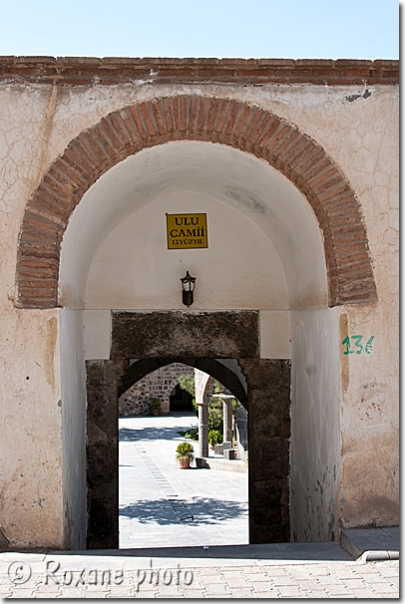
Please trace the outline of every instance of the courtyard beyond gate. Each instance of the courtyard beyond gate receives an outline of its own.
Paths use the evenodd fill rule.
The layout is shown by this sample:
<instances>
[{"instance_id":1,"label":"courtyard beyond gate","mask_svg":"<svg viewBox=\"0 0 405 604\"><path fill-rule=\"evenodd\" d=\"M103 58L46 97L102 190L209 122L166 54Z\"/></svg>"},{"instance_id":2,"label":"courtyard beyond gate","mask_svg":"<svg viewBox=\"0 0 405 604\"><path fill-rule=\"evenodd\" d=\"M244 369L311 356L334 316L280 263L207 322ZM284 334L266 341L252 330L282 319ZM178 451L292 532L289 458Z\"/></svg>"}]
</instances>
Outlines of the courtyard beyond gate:
<instances>
[{"instance_id":1,"label":"courtyard beyond gate","mask_svg":"<svg viewBox=\"0 0 405 604\"><path fill-rule=\"evenodd\" d=\"M234 544L248 544L248 473L195 468L180 470L175 458L175 447L184 440L177 431L185 430L198 420L194 413L176 413L157 417L150 416L119 419L119 477L120 509L119 514L120 548L227 545Z\"/></svg>"}]
</instances>

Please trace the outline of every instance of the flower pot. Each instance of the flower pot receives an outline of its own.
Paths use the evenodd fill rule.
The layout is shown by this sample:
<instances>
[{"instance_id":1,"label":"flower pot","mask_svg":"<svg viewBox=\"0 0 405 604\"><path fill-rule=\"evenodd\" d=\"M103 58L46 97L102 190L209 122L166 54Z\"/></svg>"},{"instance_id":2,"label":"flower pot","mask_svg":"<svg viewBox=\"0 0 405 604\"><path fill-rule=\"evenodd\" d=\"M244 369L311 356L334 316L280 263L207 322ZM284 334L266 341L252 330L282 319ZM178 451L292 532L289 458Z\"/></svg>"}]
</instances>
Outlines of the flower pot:
<instances>
[{"instance_id":1,"label":"flower pot","mask_svg":"<svg viewBox=\"0 0 405 604\"><path fill-rule=\"evenodd\" d=\"M190 467L191 459L187 457L180 457L179 459L179 463L180 469L187 469Z\"/></svg>"},{"instance_id":2,"label":"flower pot","mask_svg":"<svg viewBox=\"0 0 405 604\"><path fill-rule=\"evenodd\" d=\"M160 412L158 411L160 410L154 410L156 409L152 410L152 415L154 416L158 416Z\"/></svg>"}]
</instances>

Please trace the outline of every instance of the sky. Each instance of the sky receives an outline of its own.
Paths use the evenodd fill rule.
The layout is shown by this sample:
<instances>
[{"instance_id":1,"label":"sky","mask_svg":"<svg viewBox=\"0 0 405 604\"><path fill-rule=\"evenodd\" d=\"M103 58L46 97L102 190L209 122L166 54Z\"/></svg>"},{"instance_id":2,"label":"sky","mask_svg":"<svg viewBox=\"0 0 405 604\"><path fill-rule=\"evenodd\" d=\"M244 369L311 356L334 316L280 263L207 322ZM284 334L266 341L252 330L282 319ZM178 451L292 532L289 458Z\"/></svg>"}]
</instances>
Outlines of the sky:
<instances>
[{"instance_id":1,"label":"sky","mask_svg":"<svg viewBox=\"0 0 405 604\"><path fill-rule=\"evenodd\" d=\"M399 58L399 0L148 0L0 0L0 55L33 56L150 57L217 57L260 58L395 59Z\"/></svg>"}]
</instances>

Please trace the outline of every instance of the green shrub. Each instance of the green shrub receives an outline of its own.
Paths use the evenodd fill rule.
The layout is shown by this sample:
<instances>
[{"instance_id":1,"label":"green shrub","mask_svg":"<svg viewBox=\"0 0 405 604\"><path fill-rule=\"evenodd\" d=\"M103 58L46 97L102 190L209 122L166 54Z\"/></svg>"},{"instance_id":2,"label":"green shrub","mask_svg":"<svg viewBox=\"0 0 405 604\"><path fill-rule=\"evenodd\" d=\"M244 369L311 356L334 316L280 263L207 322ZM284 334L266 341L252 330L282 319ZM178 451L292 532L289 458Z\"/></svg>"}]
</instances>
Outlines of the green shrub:
<instances>
[{"instance_id":1,"label":"green shrub","mask_svg":"<svg viewBox=\"0 0 405 604\"><path fill-rule=\"evenodd\" d=\"M193 446L189 443L185 442L182 442L177 446L176 451L176 458L188 458L192 460L194 459L194 450Z\"/></svg>"},{"instance_id":2,"label":"green shrub","mask_svg":"<svg viewBox=\"0 0 405 604\"><path fill-rule=\"evenodd\" d=\"M185 431L178 431L177 433L184 438L190 439L193 440L198 440L199 437L198 434L199 433L198 426L192 426Z\"/></svg>"},{"instance_id":3,"label":"green shrub","mask_svg":"<svg viewBox=\"0 0 405 604\"><path fill-rule=\"evenodd\" d=\"M208 441L211 446L215 446L217 444L221 444L223 441L223 434L218 430L213 429L215 430L210 430L208 434Z\"/></svg>"},{"instance_id":4,"label":"green shrub","mask_svg":"<svg viewBox=\"0 0 405 604\"><path fill-rule=\"evenodd\" d=\"M157 398L152 398L149 404L151 410L160 410L161 406L161 401Z\"/></svg>"}]
</instances>

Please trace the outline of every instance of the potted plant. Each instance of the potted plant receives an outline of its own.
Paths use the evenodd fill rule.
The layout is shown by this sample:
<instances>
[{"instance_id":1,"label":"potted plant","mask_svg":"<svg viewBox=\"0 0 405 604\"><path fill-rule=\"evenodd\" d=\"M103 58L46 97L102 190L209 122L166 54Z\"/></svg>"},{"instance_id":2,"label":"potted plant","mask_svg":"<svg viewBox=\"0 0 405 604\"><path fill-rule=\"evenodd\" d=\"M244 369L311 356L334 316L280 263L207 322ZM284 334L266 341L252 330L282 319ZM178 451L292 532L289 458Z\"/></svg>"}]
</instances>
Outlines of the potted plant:
<instances>
[{"instance_id":1,"label":"potted plant","mask_svg":"<svg viewBox=\"0 0 405 604\"><path fill-rule=\"evenodd\" d=\"M179 461L180 468L183 469L189 468L191 462L194 458L194 449L191 444L186 442L182 442L177 446L176 451L176 457Z\"/></svg>"},{"instance_id":2,"label":"potted plant","mask_svg":"<svg viewBox=\"0 0 405 604\"><path fill-rule=\"evenodd\" d=\"M214 449L215 445L223 442L223 434L218 430L213 429L208 432L208 441L211 447L211 449Z\"/></svg>"},{"instance_id":3,"label":"potted plant","mask_svg":"<svg viewBox=\"0 0 405 604\"><path fill-rule=\"evenodd\" d=\"M160 400L157 398L152 398L150 402L150 408L152 415L157 416L160 414L161 404Z\"/></svg>"}]
</instances>

